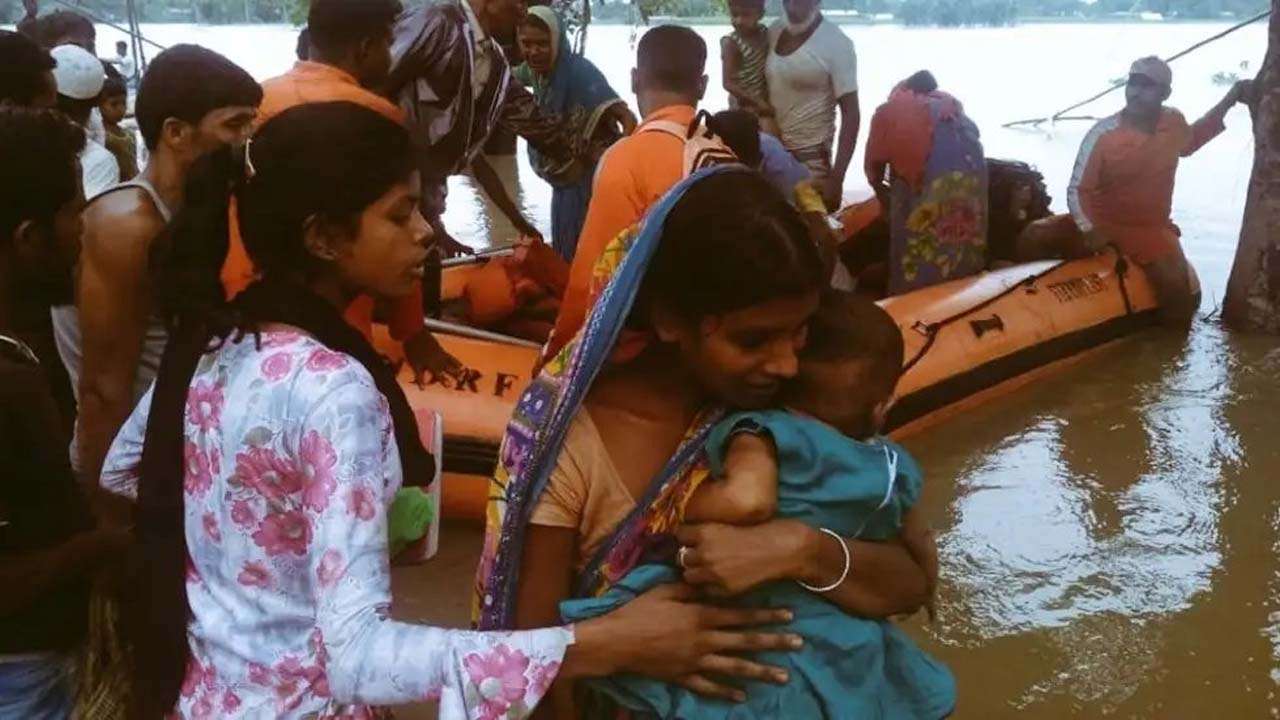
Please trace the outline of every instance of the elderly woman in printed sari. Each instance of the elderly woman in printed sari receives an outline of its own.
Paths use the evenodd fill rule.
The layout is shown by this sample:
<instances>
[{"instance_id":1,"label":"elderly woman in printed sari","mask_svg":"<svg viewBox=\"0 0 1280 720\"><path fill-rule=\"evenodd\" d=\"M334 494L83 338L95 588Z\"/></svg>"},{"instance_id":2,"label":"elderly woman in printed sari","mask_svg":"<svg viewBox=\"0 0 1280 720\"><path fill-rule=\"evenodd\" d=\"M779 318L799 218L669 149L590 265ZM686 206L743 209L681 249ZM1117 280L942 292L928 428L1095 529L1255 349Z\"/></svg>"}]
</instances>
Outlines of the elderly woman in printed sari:
<instances>
[{"instance_id":1,"label":"elderly woman in printed sari","mask_svg":"<svg viewBox=\"0 0 1280 720\"><path fill-rule=\"evenodd\" d=\"M536 173L553 186L551 217L553 248L567 261L572 260L590 199L595 169L600 156L615 141L635 128L636 118L593 63L572 49L561 18L548 6L533 6L518 28L518 38L525 63L515 69L515 79L532 89L542 110L559 116L568 127L567 136L572 138L572 151L563 159L552 158L529 147L530 163Z\"/></svg>"},{"instance_id":2,"label":"elderly woman in printed sari","mask_svg":"<svg viewBox=\"0 0 1280 720\"><path fill-rule=\"evenodd\" d=\"M478 572L477 619L482 629L534 627L561 618L561 601L599 596L642 562L675 559L677 544L690 548L684 582L734 596L761 584L782 578L827 584L845 568L843 549L816 529L799 522L777 519L748 527L709 524L681 527L684 504L709 473L703 450L710 432L729 409L770 407L783 382L797 372L797 355L824 281L823 262L799 214L760 175L739 165L701 171L672 189L639 226L615 239L595 268L594 306L584 328L544 369L519 402L504 440L490 498L485 546ZM918 608L925 598L925 576L900 544L848 541L859 563L826 597L847 612L879 618ZM611 717L604 695L562 686L552 695L560 716ZM728 661L714 661L679 681L685 687L720 698L743 699L742 690L712 680L733 667ZM786 675L772 674L764 679L785 683Z\"/></svg>"},{"instance_id":3,"label":"elderly woman in printed sari","mask_svg":"<svg viewBox=\"0 0 1280 720\"><path fill-rule=\"evenodd\" d=\"M977 126L964 113L960 101L938 90L937 82L929 71L920 71L898 85L873 116L866 153L867 178L889 216L890 240L888 291L892 296L976 273L986 267L987 195L987 168Z\"/></svg>"}]
</instances>

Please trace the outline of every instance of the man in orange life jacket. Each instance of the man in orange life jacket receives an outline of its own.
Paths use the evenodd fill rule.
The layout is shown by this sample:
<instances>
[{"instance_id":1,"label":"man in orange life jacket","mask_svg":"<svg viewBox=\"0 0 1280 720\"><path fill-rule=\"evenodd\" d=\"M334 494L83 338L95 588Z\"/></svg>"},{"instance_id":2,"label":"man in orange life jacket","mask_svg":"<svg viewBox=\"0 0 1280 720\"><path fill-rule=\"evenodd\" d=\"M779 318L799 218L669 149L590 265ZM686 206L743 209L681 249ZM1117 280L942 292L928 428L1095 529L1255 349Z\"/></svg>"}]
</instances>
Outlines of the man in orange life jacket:
<instances>
[{"instance_id":1,"label":"man in orange life jacket","mask_svg":"<svg viewBox=\"0 0 1280 720\"><path fill-rule=\"evenodd\" d=\"M1193 154L1225 129L1224 116L1237 102L1247 102L1252 93L1251 81L1238 82L1206 115L1190 126L1178 110L1163 106L1171 94L1172 76L1170 66L1156 57L1145 57L1133 63L1126 88L1126 107L1117 114L1100 121L1084 138L1068 189L1069 214L1034 222L1018 241L1023 258L1055 253L1070 256L1099 252L1111 243L1144 269L1155 290L1165 324L1185 327L1195 314L1198 297L1179 238L1181 232L1171 219L1172 196L1179 159Z\"/></svg>"},{"instance_id":2,"label":"man in orange life jacket","mask_svg":"<svg viewBox=\"0 0 1280 720\"><path fill-rule=\"evenodd\" d=\"M298 61L287 73L262 83L263 98L255 124L256 129L288 109L307 103L345 101L363 106L403 125L406 117L398 105L368 89L384 84L390 71L392 28L403 7L398 0L313 0L310 8L304 49L308 59ZM417 377L461 373L460 363L445 351L425 327L421 286L413 294L384 308L386 322L393 338L403 343L405 354ZM233 212L230 248L221 275L228 296L233 297L253 282L255 270L239 236ZM371 340L376 301L365 295L354 300L345 313L345 318Z\"/></svg>"},{"instance_id":3,"label":"man in orange life jacket","mask_svg":"<svg viewBox=\"0 0 1280 720\"><path fill-rule=\"evenodd\" d=\"M612 146L601 159L593 185L592 196L558 316L543 357L544 362L555 355L579 331L590 309L591 278L594 266L610 241L639 221L653 204L682 179L684 172L684 139L678 135L654 129L671 125L686 129L695 119L697 105L705 93L707 78L704 73L707 50L705 40L686 27L660 26L647 31L637 46L637 67L632 71L632 84L643 120L635 132Z\"/></svg>"}]
</instances>

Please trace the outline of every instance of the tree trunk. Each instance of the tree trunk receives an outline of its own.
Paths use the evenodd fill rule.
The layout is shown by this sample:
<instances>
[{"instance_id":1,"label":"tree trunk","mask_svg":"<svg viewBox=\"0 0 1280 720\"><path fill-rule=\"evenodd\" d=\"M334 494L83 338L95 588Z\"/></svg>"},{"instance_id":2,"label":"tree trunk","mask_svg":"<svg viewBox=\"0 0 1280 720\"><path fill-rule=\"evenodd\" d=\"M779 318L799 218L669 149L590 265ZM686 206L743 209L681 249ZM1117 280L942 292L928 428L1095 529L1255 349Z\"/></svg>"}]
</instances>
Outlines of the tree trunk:
<instances>
[{"instance_id":1,"label":"tree trunk","mask_svg":"<svg viewBox=\"0 0 1280 720\"><path fill-rule=\"evenodd\" d=\"M1223 317L1225 323L1236 329L1280 334L1280 0L1272 0L1273 13L1270 19L1268 50L1262 68L1255 81L1251 111L1255 141L1255 157L1245 210L1242 230L1224 302Z\"/></svg>"}]
</instances>

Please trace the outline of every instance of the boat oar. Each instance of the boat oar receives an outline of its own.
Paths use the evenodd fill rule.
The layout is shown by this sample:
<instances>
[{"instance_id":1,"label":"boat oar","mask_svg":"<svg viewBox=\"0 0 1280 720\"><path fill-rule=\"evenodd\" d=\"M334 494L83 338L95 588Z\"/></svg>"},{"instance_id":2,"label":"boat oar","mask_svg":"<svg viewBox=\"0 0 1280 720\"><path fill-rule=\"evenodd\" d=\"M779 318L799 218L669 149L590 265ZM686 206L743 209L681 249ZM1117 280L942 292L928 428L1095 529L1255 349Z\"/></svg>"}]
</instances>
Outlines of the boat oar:
<instances>
[{"instance_id":1,"label":"boat oar","mask_svg":"<svg viewBox=\"0 0 1280 720\"><path fill-rule=\"evenodd\" d=\"M1065 116L1070 112L1089 104L1125 86L1127 83L1127 79L1117 83L1097 94L1057 112L1051 116L1021 120L1006 123L1003 127L1009 128L1022 125L1038 125L1046 122L1052 122L1072 120L1097 119L1086 116ZM1240 22L1165 59L1165 61L1170 63L1187 55L1196 50L1231 34L1242 28L1268 17L1273 13L1269 9Z\"/></svg>"}]
</instances>

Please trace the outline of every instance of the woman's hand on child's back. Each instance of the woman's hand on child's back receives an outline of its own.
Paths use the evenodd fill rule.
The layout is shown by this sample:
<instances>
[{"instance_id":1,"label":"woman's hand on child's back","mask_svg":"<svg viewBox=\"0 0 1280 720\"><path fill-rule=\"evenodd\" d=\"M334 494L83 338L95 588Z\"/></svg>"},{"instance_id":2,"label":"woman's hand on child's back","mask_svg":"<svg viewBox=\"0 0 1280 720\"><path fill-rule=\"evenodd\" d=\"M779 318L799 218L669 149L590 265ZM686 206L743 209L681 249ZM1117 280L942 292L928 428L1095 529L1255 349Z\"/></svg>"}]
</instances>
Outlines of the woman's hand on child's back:
<instances>
[{"instance_id":1,"label":"woman's hand on child's back","mask_svg":"<svg viewBox=\"0 0 1280 720\"><path fill-rule=\"evenodd\" d=\"M717 596L735 596L764 583L776 580L801 578L806 566L804 561L817 533L802 522L791 520L774 520L759 525L744 527L712 523L684 526L678 531L677 538L681 546L688 549L682 553L685 581Z\"/></svg>"},{"instance_id":2,"label":"woman's hand on child's back","mask_svg":"<svg viewBox=\"0 0 1280 720\"><path fill-rule=\"evenodd\" d=\"M744 659L737 654L774 650L798 650L804 641L795 634L745 631L741 628L782 624L791 621L791 611L780 609L739 609L721 608L695 603L697 591L689 585L671 584L655 588L605 616L576 625L576 640L565 663L565 675L583 677L628 672L676 683L700 694L736 701L746 699L741 690L725 683L724 678L747 679L781 684L789 680L785 670Z\"/></svg>"},{"instance_id":3,"label":"woman's hand on child's back","mask_svg":"<svg viewBox=\"0 0 1280 720\"><path fill-rule=\"evenodd\" d=\"M916 612L927 603L929 582L926 573L901 541L874 542L851 539L840 540L798 521L778 519L748 528L719 524L684 525L676 534L682 549L679 555L686 582L713 596L735 596L764 583L777 580L792 580L821 587L843 577L844 581L823 596L847 613L880 619Z\"/></svg>"}]
</instances>

